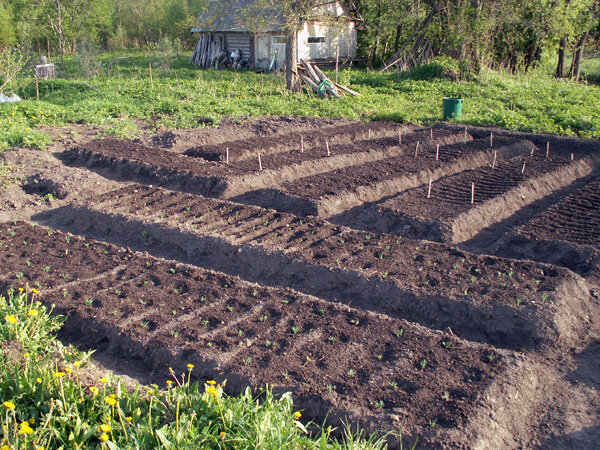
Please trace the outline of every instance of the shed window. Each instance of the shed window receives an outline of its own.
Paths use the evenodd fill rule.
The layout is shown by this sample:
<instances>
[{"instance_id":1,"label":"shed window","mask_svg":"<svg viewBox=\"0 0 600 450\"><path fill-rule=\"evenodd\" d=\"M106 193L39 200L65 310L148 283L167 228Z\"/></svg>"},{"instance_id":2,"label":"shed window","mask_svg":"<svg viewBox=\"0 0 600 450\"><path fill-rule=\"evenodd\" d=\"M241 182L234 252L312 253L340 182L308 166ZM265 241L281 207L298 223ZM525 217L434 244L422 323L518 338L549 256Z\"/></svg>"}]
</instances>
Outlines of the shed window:
<instances>
[{"instance_id":1,"label":"shed window","mask_svg":"<svg viewBox=\"0 0 600 450\"><path fill-rule=\"evenodd\" d=\"M324 43L325 41L325 37L319 36L311 36L309 37L308 38L308 42L309 44L316 43Z\"/></svg>"},{"instance_id":2,"label":"shed window","mask_svg":"<svg viewBox=\"0 0 600 450\"><path fill-rule=\"evenodd\" d=\"M272 44L286 44L286 37L284 36L272 36Z\"/></svg>"}]
</instances>

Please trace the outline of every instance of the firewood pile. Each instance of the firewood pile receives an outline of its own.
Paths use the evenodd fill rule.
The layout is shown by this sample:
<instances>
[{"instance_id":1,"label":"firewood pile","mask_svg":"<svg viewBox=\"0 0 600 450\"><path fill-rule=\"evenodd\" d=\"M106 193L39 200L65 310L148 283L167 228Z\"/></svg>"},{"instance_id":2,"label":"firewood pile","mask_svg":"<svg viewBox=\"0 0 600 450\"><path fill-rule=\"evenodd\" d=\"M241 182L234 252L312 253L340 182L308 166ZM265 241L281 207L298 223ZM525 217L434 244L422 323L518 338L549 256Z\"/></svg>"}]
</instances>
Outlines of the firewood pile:
<instances>
[{"instance_id":1,"label":"firewood pile","mask_svg":"<svg viewBox=\"0 0 600 450\"><path fill-rule=\"evenodd\" d=\"M304 86L318 95L322 97L330 97L339 98L347 94L348 95L362 97L361 94L332 80L320 70L318 66L310 63L302 59L296 67L296 70Z\"/></svg>"}]
</instances>

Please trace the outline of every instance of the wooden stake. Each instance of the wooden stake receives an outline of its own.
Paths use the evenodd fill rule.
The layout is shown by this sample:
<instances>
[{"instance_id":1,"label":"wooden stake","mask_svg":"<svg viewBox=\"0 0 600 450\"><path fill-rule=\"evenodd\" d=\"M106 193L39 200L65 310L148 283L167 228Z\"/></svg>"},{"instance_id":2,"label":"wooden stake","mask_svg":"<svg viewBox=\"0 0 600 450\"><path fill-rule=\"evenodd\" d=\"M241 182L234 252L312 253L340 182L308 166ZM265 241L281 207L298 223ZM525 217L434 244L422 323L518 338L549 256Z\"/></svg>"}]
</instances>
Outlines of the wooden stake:
<instances>
[{"instance_id":1,"label":"wooden stake","mask_svg":"<svg viewBox=\"0 0 600 450\"><path fill-rule=\"evenodd\" d=\"M338 47L336 49L336 61L335 78L335 82L337 83L339 82L338 77L339 59L339 44Z\"/></svg>"},{"instance_id":2,"label":"wooden stake","mask_svg":"<svg viewBox=\"0 0 600 450\"><path fill-rule=\"evenodd\" d=\"M301 138L301 153L304 153L304 140L302 135Z\"/></svg>"},{"instance_id":3,"label":"wooden stake","mask_svg":"<svg viewBox=\"0 0 600 450\"><path fill-rule=\"evenodd\" d=\"M490 137L490 147L493 147L493 132L491 132Z\"/></svg>"},{"instance_id":4,"label":"wooden stake","mask_svg":"<svg viewBox=\"0 0 600 450\"><path fill-rule=\"evenodd\" d=\"M430 139L433 140L433 130L431 127L430 132Z\"/></svg>"},{"instance_id":5,"label":"wooden stake","mask_svg":"<svg viewBox=\"0 0 600 450\"><path fill-rule=\"evenodd\" d=\"M227 146L226 151L226 164L229 164L229 150Z\"/></svg>"},{"instance_id":6,"label":"wooden stake","mask_svg":"<svg viewBox=\"0 0 600 450\"><path fill-rule=\"evenodd\" d=\"M472 183L471 196L471 204L474 204L474 199L475 185L476 184Z\"/></svg>"},{"instance_id":7,"label":"wooden stake","mask_svg":"<svg viewBox=\"0 0 600 450\"><path fill-rule=\"evenodd\" d=\"M575 154L571 153L571 158L572 162L574 159L574 155Z\"/></svg>"},{"instance_id":8,"label":"wooden stake","mask_svg":"<svg viewBox=\"0 0 600 450\"><path fill-rule=\"evenodd\" d=\"M466 138L468 133L467 132L467 126L465 126L464 131L464 135Z\"/></svg>"},{"instance_id":9,"label":"wooden stake","mask_svg":"<svg viewBox=\"0 0 600 450\"><path fill-rule=\"evenodd\" d=\"M261 171L263 170L261 158L261 154L259 152L258 154L259 170Z\"/></svg>"},{"instance_id":10,"label":"wooden stake","mask_svg":"<svg viewBox=\"0 0 600 450\"><path fill-rule=\"evenodd\" d=\"M550 144L548 140L547 145L547 150L546 157L549 157L549 154Z\"/></svg>"},{"instance_id":11,"label":"wooden stake","mask_svg":"<svg viewBox=\"0 0 600 450\"><path fill-rule=\"evenodd\" d=\"M436 161L439 161L439 153L440 145L438 142L436 149Z\"/></svg>"},{"instance_id":12,"label":"wooden stake","mask_svg":"<svg viewBox=\"0 0 600 450\"><path fill-rule=\"evenodd\" d=\"M535 155L534 154L534 149L532 146L531 152L531 156Z\"/></svg>"},{"instance_id":13,"label":"wooden stake","mask_svg":"<svg viewBox=\"0 0 600 450\"><path fill-rule=\"evenodd\" d=\"M371 137L371 129L369 129L368 132L368 138L370 141Z\"/></svg>"},{"instance_id":14,"label":"wooden stake","mask_svg":"<svg viewBox=\"0 0 600 450\"><path fill-rule=\"evenodd\" d=\"M398 140L400 146L402 143L402 135L400 129L398 132Z\"/></svg>"},{"instance_id":15,"label":"wooden stake","mask_svg":"<svg viewBox=\"0 0 600 450\"><path fill-rule=\"evenodd\" d=\"M36 76L35 78L36 94L36 100L39 101L39 91L38 80Z\"/></svg>"},{"instance_id":16,"label":"wooden stake","mask_svg":"<svg viewBox=\"0 0 600 450\"><path fill-rule=\"evenodd\" d=\"M427 198L429 199L431 195L432 178L430 176L429 181L428 193Z\"/></svg>"},{"instance_id":17,"label":"wooden stake","mask_svg":"<svg viewBox=\"0 0 600 450\"><path fill-rule=\"evenodd\" d=\"M524 161L521 173L524 174L524 172L526 165L526 161Z\"/></svg>"},{"instance_id":18,"label":"wooden stake","mask_svg":"<svg viewBox=\"0 0 600 450\"><path fill-rule=\"evenodd\" d=\"M330 150L328 141L326 138L327 157L328 156L330 156Z\"/></svg>"},{"instance_id":19,"label":"wooden stake","mask_svg":"<svg viewBox=\"0 0 600 450\"><path fill-rule=\"evenodd\" d=\"M492 167L493 170L495 167L495 166L497 158L497 151L494 151L494 157Z\"/></svg>"},{"instance_id":20,"label":"wooden stake","mask_svg":"<svg viewBox=\"0 0 600 450\"><path fill-rule=\"evenodd\" d=\"M420 141L418 141L416 145L415 152L415 157L419 156L418 155L418 151L420 143Z\"/></svg>"},{"instance_id":21,"label":"wooden stake","mask_svg":"<svg viewBox=\"0 0 600 450\"><path fill-rule=\"evenodd\" d=\"M152 68L151 61L149 61L149 65L150 79L151 89L153 89L153 85Z\"/></svg>"}]
</instances>

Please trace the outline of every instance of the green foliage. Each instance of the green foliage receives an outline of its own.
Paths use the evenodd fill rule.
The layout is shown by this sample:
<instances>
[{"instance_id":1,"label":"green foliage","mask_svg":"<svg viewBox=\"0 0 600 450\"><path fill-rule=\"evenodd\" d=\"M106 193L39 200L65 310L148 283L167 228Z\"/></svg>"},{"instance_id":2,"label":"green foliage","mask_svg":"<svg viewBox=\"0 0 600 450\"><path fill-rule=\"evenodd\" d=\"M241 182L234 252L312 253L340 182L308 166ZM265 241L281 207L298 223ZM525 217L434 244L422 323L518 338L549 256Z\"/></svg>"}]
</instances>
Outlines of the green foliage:
<instances>
[{"instance_id":1,"label":"green foliage","mask_svg":"<svg viewBox=\"0 0 600 450\"><path fill-rule=\"evenodd\" d=\"M84 353L63 345L54 336L64 320L50 313L37 299L37 291L28 287L25 292L9 293L8 298L0 297L0 397L0 421L3 428L0 445L12 448L138 448L142 449L165 448L303 448L336 449L356 448L377 449L384 447L384 438L366 437L361 431L351 432L347 428L344 438L340 441L330 438L331 428L323 429L301 422L301 413L295 412L290 392L277 398L268 387L256 399L248 388L241 396L227 396L220 385L211 380L204 384L192 383L193 364L172 370L163 390L155 385L148 387L138 385L134 390L128 390L118 378L98 373L91 361L92 352ZM313 436L307 435L305 425L318 430Z\"/></svg>"},{"instance_id":2,"label":"green foliage","mask_svg":"<svg viewBox=\"0 0 600 450\"><path fill-rule=\"evenodd\" d=\"M447 74L455 74L461 67L455 60L437 59L431 64L405 73L377 73L363 70L347 69L340 71L339 80L361 93L363 97L346 97L333 101L286 91L284 78L278 74L258 74L248 71L228 71L200 70L189 65L187 56L173 59L171 71L153 70L154 88L150 86L148 63L150 55L137 52L113 66L110 78L104 72L90 80L74 79L39 80L40 102L35 102L35 84L32 78L25 79L23 87L16 92L25 99L17 104L0 104L0 148L18 145L45 146L50 141L43 134L42 127L77 123L95 125L116 136L129 137L141 133L139 120L145 121L150 131L178 128L192 128L217 125L222 118L271 115L300 115L358 120L387 120L424 124L442 121L442 98L448 96L465 98L462 121L474 125L493 125L518 130L600 138L600 89L593 84L587 85L567 80L555 80L545 69L517 75L485 70L467 81L455 82ZM103 67L118 54L111 53L98 56ZM66 70L76 70L73 61L69 57L65 61Z\"/></svg>"},{"instance_id":3,"label":"green foliage","mask_svg":"<svg viewBox=\"0 0 600 450\"><path fill-rule=\"evenodd\" d=\"M3 30L0 34L0 50L11 47L15 44L16 40L15 32L13 23L11 15L9 15L9 11L4 5L0 4L0 30Z\"/></svg>"}]
</instances>

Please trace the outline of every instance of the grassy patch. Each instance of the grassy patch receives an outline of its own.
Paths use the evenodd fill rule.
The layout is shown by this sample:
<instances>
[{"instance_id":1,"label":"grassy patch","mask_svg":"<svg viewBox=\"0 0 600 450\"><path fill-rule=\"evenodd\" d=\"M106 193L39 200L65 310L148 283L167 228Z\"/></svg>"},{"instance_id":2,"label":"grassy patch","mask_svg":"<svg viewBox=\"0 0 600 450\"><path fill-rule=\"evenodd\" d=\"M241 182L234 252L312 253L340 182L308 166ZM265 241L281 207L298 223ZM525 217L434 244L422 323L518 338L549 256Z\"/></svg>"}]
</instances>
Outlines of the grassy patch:
<instances>
[{"instance_id":1,"label":"grassy patch","mask_svg":"<svg viewBox=\"0 0 600 450\"><path fill-rule=\"evenodd\" d=\"M595 85L555 79L543 69L522 75L485 72L464 82L456 82L443 76L435 64L409 73L380 73L346 68L340 74L340 80L363 94L362 98L348 97L338 100L325 100L302 94L293 94L286 91L283 77L279 74L256 74L251 72L201 70L189 65L187 56L176 59L169 70L154 68L151 87L147 56L138 54L128 59L119 61L113 68L110 77L105 73L89 79L74 77L51 81L39 80L40 102L36 101L35 84L32 78L23 79L19 93L25 100L16 104L0 104L0 149L15 145L25 145L43 148L49 139L37 131L39 127L81 123L101 126L108 134L127 137L139 133L135 120L143 119L149 122L154 130L200 127L218 123L224 117L275 115L299 115L366 120L380 119L421 124L441 121L441 100L447 96L459 96L465 99L462 122L474 125L492 125L517 130L600 138L600 89ZM101 56L103 67L115 55ZM74 62L67 60L65 70L68 74Z\"/></svg>"},{"instance_id":2,"label":"grassy patch","mask_svg":"<svg viewBox=\"0 0 600 450\"><path fill-rule=\"evenodd\" d=\"M374 437L364 438L362 433L347 433L340 441L330 438L331 428L320 429L302 419L301 412L295 411L290 393L277 398L267 387L259 399L253 397L249 389L241 396L225 396L222 386L211 380L201 385L192 382L193 365L173 370L164 388L139 386L133 391L127 391L117 377L98 375L90 360L91 353L83 353L61 344L54 336L64 319L54 316L36 299L37 291L30 289L0 297L0 416L2 428L0 447L17 448L213 448L322 448L332 449L355 448L384 448L383 440ZM307 435L306 427L317 431Z\"/></svg>"}]
</instances>

